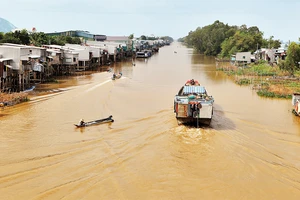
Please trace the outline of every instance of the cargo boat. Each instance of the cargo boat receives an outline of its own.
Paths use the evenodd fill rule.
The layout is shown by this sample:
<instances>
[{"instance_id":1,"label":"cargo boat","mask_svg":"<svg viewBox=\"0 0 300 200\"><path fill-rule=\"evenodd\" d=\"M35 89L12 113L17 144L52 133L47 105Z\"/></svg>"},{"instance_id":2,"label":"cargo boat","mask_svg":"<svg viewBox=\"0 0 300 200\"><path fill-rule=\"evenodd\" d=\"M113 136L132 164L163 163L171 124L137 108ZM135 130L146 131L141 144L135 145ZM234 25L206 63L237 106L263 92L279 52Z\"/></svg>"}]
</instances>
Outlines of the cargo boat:
<instances>
[{"instance_id":1,"label":"cargo boat","mask_svg":"<svg viewBox=\"0 0 300 200\"><path fill-rule=\"evenodd\" d=\"M208 95L205 87L198 85L184 85L179 91L177 95L175 96L174 101L174 112L176 113L176 117L178 122L178 124L182 124L191 123L199 125L200 124L209 125L211 122L213 114L213 110L214 98Z\"/></svg>"}]
</instances>

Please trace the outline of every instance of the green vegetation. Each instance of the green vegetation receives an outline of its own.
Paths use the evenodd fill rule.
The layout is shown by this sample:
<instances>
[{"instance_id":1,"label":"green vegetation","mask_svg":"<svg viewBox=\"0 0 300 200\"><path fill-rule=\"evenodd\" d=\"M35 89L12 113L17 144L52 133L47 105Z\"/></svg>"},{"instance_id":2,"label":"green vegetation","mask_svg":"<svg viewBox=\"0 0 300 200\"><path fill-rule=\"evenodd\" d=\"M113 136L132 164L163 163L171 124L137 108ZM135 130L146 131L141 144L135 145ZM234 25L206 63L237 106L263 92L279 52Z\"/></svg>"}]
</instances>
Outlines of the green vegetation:
<instances>
[{"instance_id":1,"label":"green vegetation","mask_svg":"<svg viewBox=\"0 0 300 200\"><path fill-rule=\"evenodd\" d=\"M236 83L240 85L249 85L251 81L249 80L251 79L243 78L236 81Z\"/></svg>"},{"instance_id":2,"label":"green vegetation","mask_svg":"<svg viewBox=\"0 0 300 200\"><path fill-rule=\"evenodd\" d=\"M259 90L257 93L259 96L271 98L279 98L292 99L292 94L281 94L273 92L266 90Z\"/></svg>"},{"instance_id":3,"label":"green vegetation","mask_svg":"<svg viewBox=\"0 0 300 200\"><path fill-rule=\"evenodd\" d=\"M265 62L261 62L257 64L255 64L249 65L252 67L246 68L244 69L244 73L250 75L267 76L271 76L278 75L280 72L278 68L279 67L272 67Z\"/></svg>"},{"instance_id":4,"label":"green vegetation","mask_svg":"<svg viewBox=\"0 0 300 200\"><path fill-rule=\"evenodd\" d=\"M159 38L165 41L173 42L174 40L172 37L168 36L163 36Z\"/></svg>"},{"instance_id":5,"label":"green vegetation","mask_svg":"<svg viewBox=\"0 0 300 200\"><path fill-rule=\"evenodd\" d=\"M28 45L32 44L32 45L36 46L40 46L44 44L46 44L65 45L66 43L75 44L81 44L81 42L80 38L76 37L64 36L49 36L42 32L38 32L28 33L26 29L19 31L9 32L5 34L4 33L0 33L0 43L10 43Z\"/></svg>"},{"instance_id":6,"label":"green vegetation","mask_svg":"<svg viewBox=\"0 0 300 200\"><path fill-rule=\"evenodd\" d=\"M43 82L48 83L58 83L60 82L56 79L52 77L48 78Z\"/></svg>"},{"instance_id":7,"label":"green vegetation","mask_svg":"<svg viewBox=\"0 0 300 200\"><path fill-rule=\"evenodd\" d=\"M248 67L244 68L232 67L223 66L217 70L222 71L229 76L235 79L235 82L240 85L252 85L252 89L257 90L257 95L270 98L284 98L288 99L292 98L292 94L295 92L300 92L300 71L295 71L295 75L293 77L289 76L289 72L284 70L277 66L271 66L264 62L257 64L252 64Z\"/></svg>"},{"instance_id":8,"label":"green vegetation","mask_svg":"<svg viewBox=\"0 0 300 200\"><path fill-rule=\"evenodd\" d=\"M183 39L186 44L190 47L194 47L197 51L206 55L211 55L215 56L219 54L221 51L221 45L224 40L229 37L233 36L237 29L237 27L230 26L219 21L215 21L212 25L210 25L203 27L204 28L199 27L194 31L190 31L188 35L184 38Z\"/></svg>"},{"instance_id":9,"label":"green vegetation","mask_svg":"<svg viewBox=\"0 0 300 200\"><path fill-rule=\"evenodd\" d=\"M217 20L213 24L203 27L199 27L194 31L190 31L188 35L184 38L180 38L180 41L184 41L189 47L193 47L199 52L208 55L216 56L218 55L223 58L229 58L232 54L236 54L238 52L243 52L248 51L253 52L260 48L264 47L273 48L271 47L278 48L281 44L279 40L273 40L273 35L268 39L263 39L263 32L260 31L258 27L255 26L247 28L247 25L237 26L230 26L221 22Z\"/></svg>"},{"instance_id":10,"label":"green vegetation","mask_svg":"<svg viewBox=\"0 0 300 200\"><path fill-rule=\"evenodd\" d=\"M285 60L280 62L279 66L280 66L281 69L286 70L291 74L289 75L295 75L295 72L300 70L300 45L294 42L292 42L289 46L287 52L287 56Z\"/></svg>"},{"instance_id":11,"label":"green vegetation","mask_svg":"<svg viewBox=\"0 0 300 200\"><path fill-rule=\"evenodd\" d=\"M139 39L142 40L156 40L160 39L166 41L170 43L174 41L174 39L172 37L168 36L157 37L153 36L149 36L141 35ZM132 33L129 37L129 39L133 38L133 34Z\"/></svg>"},{"instance_id":12,"label":"green vegetation","mask_svg":"<svg viewBox=\"0 0 300 200\"><path fill-rule=\"evenodd\" d=\"M235 82L240 85L246 85L253 84L253 88L258 90L258 95L267 97L278 98L291 98L293 92L300 92L300 44L293 42L288 45L287 55L284 60L279 60L278 65L272 63L271 65L265 61L259 61L256 63L245 67L225 66L221 63L217 70L221 70L230 76L235 77ZM253 53L257 50L263 48L273 48L277 49L282 43L278 40L274 40L273 35L267 39L263 38L263 33L255 26L247 28L247 25L235 26L230 26L217 20L213 24L203 27L199 27L194 31L190 31L186 37L178 39L179 41L184 42L187 46L192 47L198 52L206 55L215 56L222 60L229 60L232 55L234 55L238 52L249 52Z\"/></svg>"},{"instance_id":13,"label":"green vegetation","mask_svg":"<svg viewBox=\"0 0 300 200\"><path fill-rule=\"evenodd\" d=\"M165 41L173 42L174 40L172 37L168 36L157 37L153 36L149 36L141 35L139 39L144 40L156 40L161 39ZM131 37L131 36L132 35L128 36Z\"/></svg>"},{"instance_id":14,"label":"green vegetation","mask_svg":"<svg viewBox=\"0 0 300 200\"><path fill-rule=\"evenodd\" d=\"M135 38L134 37L134 34L130 34L128 38L131 39Z\"/></svg>"}]
</instances>

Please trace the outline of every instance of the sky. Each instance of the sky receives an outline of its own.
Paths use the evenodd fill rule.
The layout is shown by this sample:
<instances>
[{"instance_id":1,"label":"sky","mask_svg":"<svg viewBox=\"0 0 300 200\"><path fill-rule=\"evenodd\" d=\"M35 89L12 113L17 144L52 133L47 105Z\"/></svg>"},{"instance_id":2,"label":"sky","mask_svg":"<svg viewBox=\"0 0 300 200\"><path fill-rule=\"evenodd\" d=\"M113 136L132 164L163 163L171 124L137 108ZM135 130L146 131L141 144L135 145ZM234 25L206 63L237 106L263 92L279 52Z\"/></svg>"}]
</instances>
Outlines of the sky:
<instances>
[{"instance_id":1,"label":"sky","mask_svg":"<svg viewBox=\"0 0 300 200\"><path fill-rule=\"evenodd\" d=\"M225 24L238 26L242 25L246 25L247 27L256 26L264 33L264 38L270 38L271 36L284 42L293 41L297 42L300 35L300 0L202 0L1 0L1 9L0 16L19 28L25 28L31 30L33 26L38 31L47 33L71 30L81 30L88 31L93 34L101 34L109 36L128 36L133 33L136 38L142 35L159 37L164 36L169 36L175 39L187 36L190 31L194 31L199 27L203 27L212 24L217 20Z\"/></svg>"}]
</instances>

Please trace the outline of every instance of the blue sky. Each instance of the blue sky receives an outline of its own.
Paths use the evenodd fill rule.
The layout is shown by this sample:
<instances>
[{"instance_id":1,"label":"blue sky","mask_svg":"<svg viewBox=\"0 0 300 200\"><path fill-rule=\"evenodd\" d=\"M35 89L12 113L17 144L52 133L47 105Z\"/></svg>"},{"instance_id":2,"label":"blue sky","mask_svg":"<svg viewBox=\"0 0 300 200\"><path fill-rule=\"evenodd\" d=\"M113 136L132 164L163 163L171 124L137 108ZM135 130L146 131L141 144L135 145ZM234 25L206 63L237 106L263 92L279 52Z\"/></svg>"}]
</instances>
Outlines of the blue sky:
<instances>
[{"instance_id":1,"label":"blue sky","mask_svg":"<svg viewBox=\"0 0 300 200\"><path fill-rule=\"evenodd\" d=\"M191 30L211 24L217 20L230 25L238 25L257 26L264 34L264 38L274 37L285 42L289 41L297 41L300 36L300 0L253 0L249 1L239 0L134 0L27 0L2 0L0 16L9 21L17 27L29 29L33 27L42 32L49 32L71 30L85 30L95 34L102 34L110 36L127 36L133 33L136 37L140 37L141 35L170 36L175 39L186 36Z\"/></svg>"}]
</instances>

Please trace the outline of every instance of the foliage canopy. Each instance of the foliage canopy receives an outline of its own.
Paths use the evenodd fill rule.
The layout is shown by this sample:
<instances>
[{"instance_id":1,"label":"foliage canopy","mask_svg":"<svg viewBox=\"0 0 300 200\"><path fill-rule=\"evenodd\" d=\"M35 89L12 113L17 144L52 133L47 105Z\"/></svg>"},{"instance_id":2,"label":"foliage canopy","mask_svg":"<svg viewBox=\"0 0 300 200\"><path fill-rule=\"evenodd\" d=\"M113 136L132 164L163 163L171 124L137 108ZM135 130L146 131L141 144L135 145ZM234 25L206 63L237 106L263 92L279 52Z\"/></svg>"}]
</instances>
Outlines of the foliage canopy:
<instances>
[{"instance_id":1,"label":"foliage canopy","mask_svg":"<svg viewBox=\"0 0 300 200\"><path fill-rule=\"evenodd\" d=\"M10 43L28 45L40 46L44 44L48 44L65 45L66 43L75 44L80 44L81 42L80 38L76 37L64 36L50 36L46 34L43 32L34 32L30 33L26 30L24 29L20 31L9 32L4 34L5 33L0 33L0 43Z\"/></svg>"},{"instance_id":2,"label":"foliage canopy","mask_svg":"<svg viewBox=\"0 0 300 200\"><path fill-rule=\"evenodd\" d=\"M274 40L272 35L269 39L263 39L263 32L260 31L258 27L254 26L247 28L247 25L235 26L230 26L218 20L212 24L204 27L199 27L194 31L190 31L188 35L180 40L185 42L189 46L195 48L197 51L206 55L216 56L219 55L222 57L229 57L233 54L235 54L238 52L255 52L259 48L266 47L273 48L278 48L281 44L279 40Z\"/></svg>"}]
</instances>

